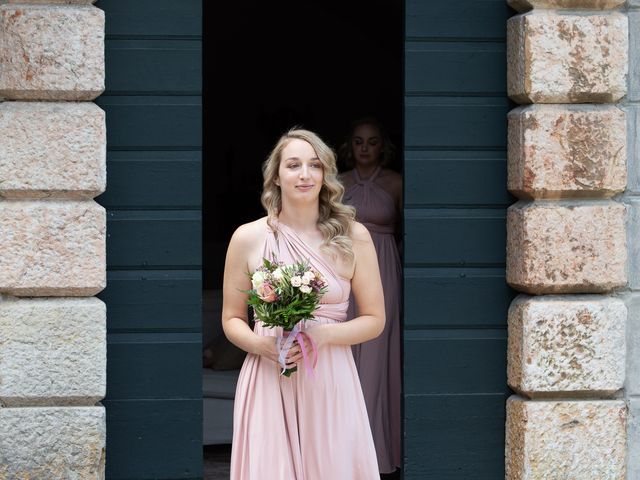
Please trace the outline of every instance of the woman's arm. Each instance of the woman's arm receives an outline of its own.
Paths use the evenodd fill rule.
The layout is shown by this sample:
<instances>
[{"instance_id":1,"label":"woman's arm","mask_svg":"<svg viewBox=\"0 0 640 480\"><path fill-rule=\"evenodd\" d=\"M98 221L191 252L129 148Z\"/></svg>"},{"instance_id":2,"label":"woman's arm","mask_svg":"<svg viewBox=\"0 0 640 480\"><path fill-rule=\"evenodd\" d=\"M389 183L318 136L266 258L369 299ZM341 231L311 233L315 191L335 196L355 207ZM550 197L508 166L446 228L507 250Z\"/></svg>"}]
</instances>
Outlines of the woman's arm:
<instances>
[{"instance_id":1,"label":"woman's arm","mask_svg":"<svg viewBox=\"0 0 640 480\"><path fill-rule=\"evenodd\" d=\"M275 337L258 335L252 331L248 324L247 303L248 295L242 291L251 289L251 283L248 274L248 255L255 247L256 233L250 224L239 227L234 233L230 241L227 252L224 271L223 294L222 324L225 335L233 344L249 353L264 356L276 362L278 361L278 354L275 343ZM287 368L292 368L296 363L290 359L299 351L292 348L288 356Z\"/></svg>"},{"instance_id":2,"label":"woman's arm","mask_svg":"<svg viewBox=\"0 0 640 480\"><path fill-rule=\"evenodd\" d=\"M355 256L355 268L351 286L359 312L359 316L351 320L334 324L323 324L310 328L308 332L319 346L326 344L351 345L358 344L373 339L382 333L385 323L385 313L383 293L376 252L369 232L362 224L355 222L352 228L353 245Z\"/></svg>"}]
</instances>

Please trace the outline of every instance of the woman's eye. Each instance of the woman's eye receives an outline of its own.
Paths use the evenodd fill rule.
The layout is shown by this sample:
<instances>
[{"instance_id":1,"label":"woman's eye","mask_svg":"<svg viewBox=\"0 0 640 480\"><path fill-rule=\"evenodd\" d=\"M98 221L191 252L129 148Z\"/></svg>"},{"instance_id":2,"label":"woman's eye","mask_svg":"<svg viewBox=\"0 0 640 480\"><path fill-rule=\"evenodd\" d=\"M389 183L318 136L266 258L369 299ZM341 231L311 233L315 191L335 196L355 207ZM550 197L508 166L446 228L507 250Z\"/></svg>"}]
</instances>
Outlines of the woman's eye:
<instances>
[{"instance_id":1,"label":"woman's eye","mask_svg":"<svg viewBox=\"0 0 640 480\"><path fill-rule=\"evenodd\" d=\"M311 167L318 168L322 168L322 165L320 163L316 163L311 165L313 166Z\"/></svg>"},{"instance_id":2,"label":"woman's eye","mask_svg":"<svg viewBox=\"0 0 640 480\"><path fill-rule=\"evenodd\" d=\"M290 165L289 163L288 168L296 168L300 165L299 164L293 163L291 164Z\"/></svg>"}]
</instances>

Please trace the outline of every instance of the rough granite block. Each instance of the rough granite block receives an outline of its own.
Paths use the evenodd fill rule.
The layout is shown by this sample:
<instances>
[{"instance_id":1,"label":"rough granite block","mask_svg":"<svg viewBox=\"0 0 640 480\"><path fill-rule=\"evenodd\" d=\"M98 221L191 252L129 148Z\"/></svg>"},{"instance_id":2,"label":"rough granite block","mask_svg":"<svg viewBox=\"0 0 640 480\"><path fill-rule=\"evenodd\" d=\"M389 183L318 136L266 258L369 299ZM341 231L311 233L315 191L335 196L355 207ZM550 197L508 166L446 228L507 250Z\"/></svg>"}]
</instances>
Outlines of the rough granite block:
<instances>
[{"instance_id":1,"label":"rough granite block","mask_svg":"<svg viewBox=\"0 0 640 480\"><path fill-rule=\"evenodd\" d=\"M624 204L608 201L541 201L529 202L519 201L507 210L507 255L506 280L514 289L533 294L560 293L603 293L627 284L627 249L625 224L626 210Z\"/></svg>"},{"instance_id":2,"label":"rough granite block","mask_svg":"<svg viewBox=\"0 0 640 480\"><path fill-rule=\"evenodd\" d=\"M552 10L536 10L512 17L507 21L507 88L509 97L519 103L613 103L626 95L628 64L628 21L626 15L616 12L593 14L564 13Z\"/></svg>"},{"instance_id":3,"label":"rough granite block","mask_svg":"<svg viewBox=\"0 0 640 480\"><path fill-rule=\"evenodd\" d=\"M101 406L89 407L42 407L0 408L0 479L5 480L31 479L36 480L100 480L104 479L106 434L105 409Z\"/></svg>"},{"instance_id":4,"label":"rough granite block","mask_svg":"<svg viewBox=\"0 0 640 480\"><path fill-rule=\"evenodd\" d=\"M625 112L614 106L552 105L533 105L514 109L508 114L508 189L516 196L527 199L549 199L591 197L610 197L625 190L627 179L626 150L627 137Z\"/></svg>"},{"instance_id":5,"label":"rough granite block","mask_svg":"<svg viewBox=\"0 0 640 480\"><path fill-rule=\"evenodd\" d=\"M0 257L0 292L18 296L92 296L106 287L106 213L104 208L91 200L83 201L34 201L0 200L0 243L2 250Z\"/></svg>"},{"instance_id":6,"label":"rough granite block","mask_svg":"<svg viewBox=\"0 0 640 480\"><path fill-rule=\"evenodd\" d=\"M106 185L106 131L104 111L91 102L0 102L0 129L2 136L0 143L0 196L6 198L92 198L104 192Z\"/></svg>"},{"instance_id":7,"label":"rough granite block","mask_svg":"<svg viewBox=\"0 0 640 480\"><path fill-rule=\"evenodd\" d=\"M513 300L509 310L508 327L508 383L516 391L530 398L568 397L572 396L589 397L612 395L623 388L625 376L625 332L627 309L622 299L593 295L548 295L537 297L522 295Z\"/></svg>"},{"instance_id":8,"label":"rough granite block","mask_svg":"<svg viewBox=\"0 0 640 480\"><path fill-rule=\"evenodd\" d=\"M83 298L37 298L21 299L13 297L0 297L0 404L7 406L62 405L93 405L104 397L106 392L106 305L95 297Z\"/></svg>"},{"instance_id":9,"label":"rough granite block","mask_svg":"<svg viewBox=\"0 0 640 480\"><path fill-rule=\"evenodd\" d=\"M570 480L625 480L627 410L624 400L589 400L559 401L525 400L517 396L511 396L507 402L506 443L505 458L505 480Z\"/></svg>"},{"instance_id":10,"label":"rough granite block","mask_svg":"<svg viewBox=\"0 0 640 480\"><path fill-rule=\"evenodd\" d=\"M90 5L49 5L8 4L0 6L0 96L12 100L93 100L104 91L104 11Z\"/></svg>"}]
</instances>

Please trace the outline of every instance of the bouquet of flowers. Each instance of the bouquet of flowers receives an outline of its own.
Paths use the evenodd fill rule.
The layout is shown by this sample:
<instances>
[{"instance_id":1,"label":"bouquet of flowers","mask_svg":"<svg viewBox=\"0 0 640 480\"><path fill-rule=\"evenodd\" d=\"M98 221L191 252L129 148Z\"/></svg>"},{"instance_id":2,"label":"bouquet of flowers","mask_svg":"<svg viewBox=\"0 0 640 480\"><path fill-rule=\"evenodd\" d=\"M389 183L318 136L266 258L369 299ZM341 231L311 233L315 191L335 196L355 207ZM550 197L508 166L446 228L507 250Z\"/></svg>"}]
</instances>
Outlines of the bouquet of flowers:
<instances>
[{"instance_id":1,"label":"bouquet of flowers","mask_svg":"<svg viewBox=\"0 0 640 480\"><path fill-rule=\"evenodd\" d=\"M253 289L247 291L249 296L247 302L252 307L256 317L268 328L282 327L284 334L276 340L279 352L279 362L282 367L281 375L290 376L297 368L287 369L285 359L294 341L298 340L308 375L313 369L308 365L307 352L303 342L306 337L311 343L315 361L317 361L317 352L314 342L302 329L303 321L315 318L313 314L317 307L320 299L327 290L327 284L323 276L306 262L301 261L286 265L280 262L263 259L263 264L250 274Z\"/></svg>"}]
</instances>

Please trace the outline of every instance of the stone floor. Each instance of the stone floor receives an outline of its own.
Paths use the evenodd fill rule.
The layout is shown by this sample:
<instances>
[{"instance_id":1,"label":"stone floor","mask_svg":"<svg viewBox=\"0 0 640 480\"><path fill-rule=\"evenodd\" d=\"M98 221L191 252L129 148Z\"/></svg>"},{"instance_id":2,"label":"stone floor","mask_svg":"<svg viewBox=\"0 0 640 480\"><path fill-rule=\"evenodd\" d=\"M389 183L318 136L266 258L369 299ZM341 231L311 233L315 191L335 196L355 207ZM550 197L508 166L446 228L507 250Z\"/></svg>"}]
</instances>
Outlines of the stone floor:
<instances>
[{"instance_id":1,"label":"stone floor","mask_svg":"<svg viewBox=\"0 0 640 480\"><path fill-rule=\"evenodd\" d=\"M208 445L204 447L204 480L229 480L230 473L229 468L231 445ZM381 475L381 480L400 480L401 476L399 470L393 474Z\"/></svg>"}]
</instances>

